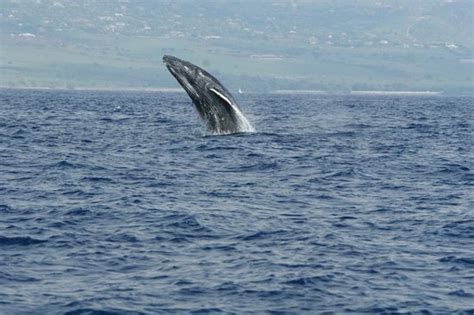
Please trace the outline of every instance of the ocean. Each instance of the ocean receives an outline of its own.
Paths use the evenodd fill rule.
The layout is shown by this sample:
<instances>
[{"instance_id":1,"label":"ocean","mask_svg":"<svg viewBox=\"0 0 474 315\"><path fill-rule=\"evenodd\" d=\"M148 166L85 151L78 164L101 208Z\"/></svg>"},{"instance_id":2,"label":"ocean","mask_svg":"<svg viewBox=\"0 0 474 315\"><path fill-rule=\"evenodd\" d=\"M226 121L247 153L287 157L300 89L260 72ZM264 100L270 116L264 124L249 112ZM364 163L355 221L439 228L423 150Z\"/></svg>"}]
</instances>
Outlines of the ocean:
<instances>
[{"instance_id":1,"label":"ocean","mask_svg":"<svg viewBox=\"0 0 474 315\"><path fill-rule=\"evenodd\" d=\"M206 134L186 93L11 90L0 90L0 314L327 314L474 313L474 220L473 97L436 96L252 95L235 95L256 132L220 136Z\"/></svg>"}]
</instances>

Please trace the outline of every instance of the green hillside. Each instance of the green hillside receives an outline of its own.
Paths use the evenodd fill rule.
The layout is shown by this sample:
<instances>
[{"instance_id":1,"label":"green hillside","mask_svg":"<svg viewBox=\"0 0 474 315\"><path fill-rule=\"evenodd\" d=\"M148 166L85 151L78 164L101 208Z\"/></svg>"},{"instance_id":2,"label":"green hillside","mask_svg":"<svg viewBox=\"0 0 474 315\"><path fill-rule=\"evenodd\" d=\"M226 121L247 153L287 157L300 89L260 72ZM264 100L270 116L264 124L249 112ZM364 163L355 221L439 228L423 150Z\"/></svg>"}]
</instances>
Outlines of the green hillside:
<instances>
[{"instance_id":1,"label":"green hillside","mask_svg":"<svg viewBox=\"0 0 474 315\"><path fill-rule=\"evenodd\" d=\"M178 87L161 63L162 54L172 54L199 64L215 74L232 90L239 88L249 91L265 91L283 89L306 89L339 91L358 90L431 90L452 93L473 91L474 56L473 15L472 1L323 1L233 1L229 0L183 1L154 1L96 0L22 1L2 0L0 10L0 85L14 87L101 88L145 88Z\"/></svg>"}]
</instances>

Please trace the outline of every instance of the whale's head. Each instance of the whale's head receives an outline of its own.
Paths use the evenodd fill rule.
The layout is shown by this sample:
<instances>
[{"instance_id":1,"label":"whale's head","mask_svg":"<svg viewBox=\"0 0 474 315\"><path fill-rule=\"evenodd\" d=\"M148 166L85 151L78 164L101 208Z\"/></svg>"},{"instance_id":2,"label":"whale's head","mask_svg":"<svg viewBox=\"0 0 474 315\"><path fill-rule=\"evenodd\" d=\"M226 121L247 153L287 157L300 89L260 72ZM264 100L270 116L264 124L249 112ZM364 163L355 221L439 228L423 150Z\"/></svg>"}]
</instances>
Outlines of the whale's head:
<instances>
[{"instance_id":1,"label":"whale's head","mask_svg":"<svg viewBox=\"0 0 474 315\"><path fill-rule=\"evenodd\" d=\"M203 69L189 62L166 54L163 58L163 62L171 73L185 90L191 98L200 116L206 124L208 129L213 132L238 132L242 129L241 125L242 115L238 106L230 92L213 76Z\"/></svg>"},{"instance_id":2,"label":"whale's head","mask_svg":"<svg viewBox=\"0 0 474 315\"><path fill-rule=\"evenodd\" d=\"M202 97L205 87L208 83L204 76L200 72L200 68L188 62L173 56L165 55L163 58L163 62L171 73L190 96L193 99Z\"/></svg>"}]
</instances>

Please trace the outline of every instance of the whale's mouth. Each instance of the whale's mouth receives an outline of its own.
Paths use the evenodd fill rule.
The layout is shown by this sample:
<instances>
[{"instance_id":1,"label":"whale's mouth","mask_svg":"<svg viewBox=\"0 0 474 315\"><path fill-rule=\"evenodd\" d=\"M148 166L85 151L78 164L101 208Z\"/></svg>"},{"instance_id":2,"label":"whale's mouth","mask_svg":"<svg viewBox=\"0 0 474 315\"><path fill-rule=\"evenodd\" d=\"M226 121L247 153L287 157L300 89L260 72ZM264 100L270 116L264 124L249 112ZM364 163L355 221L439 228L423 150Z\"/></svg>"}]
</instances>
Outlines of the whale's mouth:
<instances>
[{"instance_id":1,"label":"whale's mouth","mask_svg":"<svg viewBox=\"0 0 474 315\"><path fill-rule=\"evenodd\" d=\"M170 72L178 81L184 88L185 86L183 85L189 85L189 78L188 78L190 74L188 73L189 68L185 65L185 61L173 56L172 56L167 55L163 56L162 61Z\"/></svg>"},{"instance_id":2,"label":"whale's mouth","mask_svg":"<svg viewBox=\"0 0 474 315\"><path fill-rule=\"evenodd\" d=\"M165 55L162 60L165 65L170 72L175 78L178 82L193 100L195 99L197 100L201 98L199 91L191 82L193 82L190 71L189 67L186 66L185 62L176 57L172 56ZM195 102L197 108L199 113L203 113L203 109L200 108L199 102Z\"/></svg>"},{"instance_id":3,"label":"whale's mouth","mask_svg":"<svg viewBox=\"0 0 474 315\"><path fill-rule=\"evenodd\" d=\"M169 69L170 73L171 71L174 75L176 72L176 70L174 68L177 66L176 65L173 59L174 57L166 55L162 57L162 63L166 65L165 66Z\"/></svg>"},{"instance_id":4,"label":"whale's mouth","mask_svg":"<svg viewBox=\"0 0 474 315\"><path fill-rule=\"evenodd\" d=\"M162 62L165 64L169 64L173 59L177 59L176 57L168 55L164 55L162 59Z\"/></svg>"},{"instance_id":5,"label":"whale's mouth","mask_svg":"<svg viewBox=\"0 0 474 315\"><path fill-rule=\"evenodd\" d=\"M162 59L162 61L166 66L171 67L178 68L183 67L183 66L185 63L186 62L176 57L168 55L164 55Z\"/></svg>"},{"instance_id":6,"label":"whale's mouth","mask_svg":"<svg viewBox=\"0 0 474 315\"><path fill-rule=\"evenodd\" d=\"M170 71L173 75L174 76L176 77L177 75L176 71L173 67L168 64L165 63L166 68Z\"/></svg>"}]
</instances>

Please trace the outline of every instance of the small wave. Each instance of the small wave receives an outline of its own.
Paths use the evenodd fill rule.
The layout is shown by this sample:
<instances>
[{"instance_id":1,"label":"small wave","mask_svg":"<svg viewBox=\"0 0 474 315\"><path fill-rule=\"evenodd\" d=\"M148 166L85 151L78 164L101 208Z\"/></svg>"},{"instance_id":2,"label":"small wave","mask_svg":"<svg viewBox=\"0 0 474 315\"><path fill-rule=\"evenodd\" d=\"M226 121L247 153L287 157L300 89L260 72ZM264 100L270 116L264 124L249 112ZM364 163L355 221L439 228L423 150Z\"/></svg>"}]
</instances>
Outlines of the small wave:
<instances>
[{"instance_id":1,"label":"small wave","mask_svg":"<svg viewBox=\"0 0 474 315\"><path fill-rule=\"evenodd\" d=\"M372 128L373 126L368 124L358 123L352 123L344 125L344 127L352 128L357 129L361 129Z\"/></svg>"},{"instance_id":2,"label":"small wave","mask_svg":"<svg viewBox=\"0 0 474 315\"><path fill-rule=\"evenodd\" d=\"M0 280L14 281L17 282L32 282L41 281L40 279L27 276L28 275L16 273L12 274L1 271L0 272Z\"/></svg>"},{"instance_id":3,"label":"small wave","mask_svg":"<svg viewBox=\"0 0 474 315\"><path fill-rule=\"evenodd\" d=\"M192 287L186 287L179 290L179 293L183 295L190 296L200 295L205 293L206 292L206 288L198 286L194 286Z\"/></svg>"},{"instance_id":4,"label":"small wave","mask_svg":"<svg viewBox=\"0 0 474 315\"><path fill-rule=\"evenodd\" d=\"M223 283L216 285L213 289L217 291L236 291L242 288L241 286L234 282L226 282L224 283Z\"/></svg>"},{"instance_id":5,"label":"small wave","mask_svg":"<svg viewBox=\"0 0 474 315\"><path fill-rule=\"evenodd\" d=\"M137 243L141 241L135 236L127 233L122 233L120 234L115 234L107 238L107 241L114 242L120 242L133 243Z\"/></svg>"},{"instance_id":6,"label":"small wave","mask_svg":"<svg viewBox=\"0 0 474 315\"><path fill-rule=\"evenodd\" d=\"M13 133L11 134L12 138L19 139L24 139L26 134L28 133L23 129L19 129L17 130Z\"/></svg>"},{"instance_id":7,"label":"small wave","mask_svg":"<svg viewBox=\"0 0 474 315\"><path fill-rule=\"evenodd\" d=\"M357 217L351 216L342 216L338 218L339 220L343 221L348 220L352 220L357 219Z\"/></svg>"},{"instance_id":8,"label":"small wave","mask_svg":"<svg viewBox=\"0 0 474 315\"><path fill-rule=\"evenodd\" d=\"M325 178L332 178L349 177L354 177L356 174L355 170L353 168L349 168L344 170L336 172L335 172L324 177Z\"/></svg>"},{"instance_id":9,"label":"small wave","mask_svg":"<svg viewBox=\"0 0 474 315\"><path fill-rule=\"evenodd\" d=\"M82 179L87 181L96 182L112 182L112 179L104 177L86 176L88 177L83 177Z\"/></svg>"},{"instance_id":10,"label":"small wave","mask_svg":"<svg viewBox=\"0 0 474 315\"><path fill-rule=\"evenodd\" d=\"M249 129L247 130L241 130L234 132L226 132L222 131L210 132L205 136L230 136L234 137L243 136L256 133L254 129Z\"/></svg>"},{"instance_id":11,"label":"small wave","mask_svg":"<svg viewBox=\"0 0 474 315\"><path fill-rule=\"evenodd\" d=\"M238 150L239 148L235 146L214 146L206 144L202 144L198 146L197 145L197 150L200 151L223 151Z\"/></svg>"},{"instance_id":12,"label":"small wave","mask_svg":"<svg viewBox=\"0 0 474 315\"><path fill-rule=\"evenodd\" d=\"M406 125L405 129L411 129L421 131L431 131L432 127L434 127L429 124L417 123L410 123Z\"/></svg>"},{"instance_id":13,"label":"small wave","mask_svg":"<svg viewBox=\"0 0 474 315\"><path fill-rule=\"evenodd\" d=\"M87 192L84 191L79 189L75 189L77 190L66 191L62 193L62 195L67 196L72 196L87 197L91 197L95 195L95 193Z\"/></svg>"},{"instance_id":14,"label":"small wave","mask_svg":"<svg viewBox=\"0 0 474 315\"><path fill-rule=\"evenodd\" d=\"M41 240L32 238L28 236L24 237L10 237L0 236L0 246L26 246L40 244L46 242L46 240Z\"/></svg>"},{"instance_id":15,"label":"small wave","mask_svg":"<svg viewBox=\"0 0 474 315\"><path fill-rule=\"evenodd\" d=\"M339 131L335 132L330 132L326 134L325 135L329 137L333 137L337 138L342 137L342 138L347 137L352 138L356 136L358 134L354 131Z\"/></svg>"},{"instance_id":16,"label":"small wave","mask_svg":"<svg viewBox=\"0 0 474 315\"><path fill-rule=\"evenodd\" d=\"M211 229L207 227L200 223L194 215L182 215L179 214L175 215L170 215L165 217L160 220L162 220L160 232L164 235L157 236L157 240L164 240L162 239L171 240L174 242L185 242L191 239L204 238L215 238L219 236Z\"/></svg>"},{"instance_id":17,"label":"small wave","mask_svg":"<svg viewBox=\"0 0 474 315\"><path fill-rule=\"evenodd\" d=\"M467 292L462 289L454 291L453 291L447 294L453 296L464 297L473 298L474 296L474 294L472 293Z\"/></svg>"},{"instance_id":18,"label":"small wave","mask_svg":"<svg viewBox=\"0 0 474 315\"><path fill-rule=\"evenodd\" d=\"M133 315L140 315L145 313L134 312L123 310L115 310L111 311L105 310L99 310L88 308L80 308L75 310L69 311L64 313L64 315Z\"/></svg>"},{"instance_id":19,"label":"small wave","mask_svg":"<svg viewBox=\"0 0 474 315\"><path fill-rule=\"evenodd\" d=\"M385 307L377 305L373 305L371 306L360 308L348 308L344 310L346 311L357 314L410 314L408 313L400 313L400 312L399 308L392 306L387 306ZM433 313L428 310L423 309L416 312L416 313L428 315Z\"/></svg>"},{"instance_id":20,"label":"small wave","mask_svg":"<svg viewBox=\"0 0 474 315\"><path fill-rule=\"evenodd\" d=\"M261 171L277 169L278 167L278 163L276 162L259 162L259 163L248 165L241 166L232 168L227 169L229 170L225 170L222 172L240 172L257 171Z\"/></svg>"},{"instance_id":21,"label":"small wave","mask_svg":"<svg viewBox=\"0 0 474 315\"><path fill-rule=\"evenodd\" d=\"M474 184L474 173L469 173L467 174L466 174L461 177L461 181L463 181L466 185L473 186Z\"/></svg>"},{"instance_id":22,"label":"small wave","mask_svg":"<svg viewBox=\"0 0 474 315\"><path fill-rule=\"evenodd\" d=\"M459 221L455 221L444 225L437 234L442 234L448 236L459 238L470 238L474 239L474 220L461 220Z\"/></svg>"},{"instance_id":23,"label":"small wave","mask_svg":"<svg viewBox=\"0 0 474 315\"><path fill-rule=\"evenodd\" d=\"M275 237L288 234L288 231L280 230L276 230L278 231L260 231L249 234L237 236L239 237L236 238L246 241L262 240L267 239L271 239Z\"/></svg>"},{"instance_id":24,"label":"small wave","mask_svg":"<svg viewBox=\"0 0 474 315\"><path fill-rule=\"evenodd\" d=\"M89 215L93 212L91 210L82 208L75 208L77 209L72 209L67 212L66 211L66 215L77 216L82 216Z\"/></svg>"},{"instance_id":25,"label":"small wave","mask_svg":"<svg viewBox=\"0 0 474 315\"><path fill-rule=\"evenodd\" d=\"M77 165L72 163L65 160L62 160L52 165L51 167L55 168L64 169L72 168L76 168L79 166Z\"/></svg>"},{"instance_id":26,"label":"small wave","mask_svg":"<svg viewBox=\"0 0 474 315\"><path fill-rule=\"evenodd\" d=\"M463 265L467 267L474 267L474 257L461 257L451 256L447 256L440 259L438 260L441 262L449 262Z\"/></svg>"},{"instance_id":27,"label":"small wave","mask_svg":"<svg viewBox=\"0 0 474 315\"><path fill-rule=\"evenodd\" d=\"M13 209L7 205L3 204L0 204L0 213L4 212L5 213L12 212Z\"/></svg>"},{"instance_id":28,"label":"small wave","mask_svg":"<svg viewBox=\"0 0 474 315\"><path fill-rule=\"evenodd\" d=\"M459 164L445 164L447 165L443 165L437 172L438 173L448 173L467 172L471 170L469 168Z\"/></svg>"},{"instance_id":29,"label":"small wave","mask_svg":"<svg viewBox=\"0 0 474 315\"><path fill-rule=\"evenodd\" d=\"M224 252L233 251L237 248L234 246L228 245L214 244L210 245L208 245L201 247L202 250L209 251L222 251Z\"/></svg>"},{"instance_id":30,"label":"small wave","mask_svg":"<svg viewBox=\"0 0 474 315\"><path fill-rule=\"evenodd\" d=\"M184 229L189 229L193 230L202 228L202 227L198 220L192 215L172 215L165 218L165 221L172 221L164 225L170 227Z\"/></svg>"},{"instance_id":31,"label":"small wave","mask_svg":"<svg viewBox=\"0 0 474 315\"><path fill-rule=\"evenodd\" d=\"M199 308L201 309L197 309L190 312L190 314L194 314L198 315L203 314L212 314L223 313L223 310L219 308Z\"/></svg>"},{"instance_id":32,"label":"small wave","mask_svg":"<svg viewBox=\"0 0 474 315\"><path fill-rule=\"evenodd\" d=\"M331 281L334 277L331 275L326 275L322 276L302 277L286 281L285 284L292 285L302 286L319 284L320 283L326 283Z\"/></svg>"}]
</instances>

